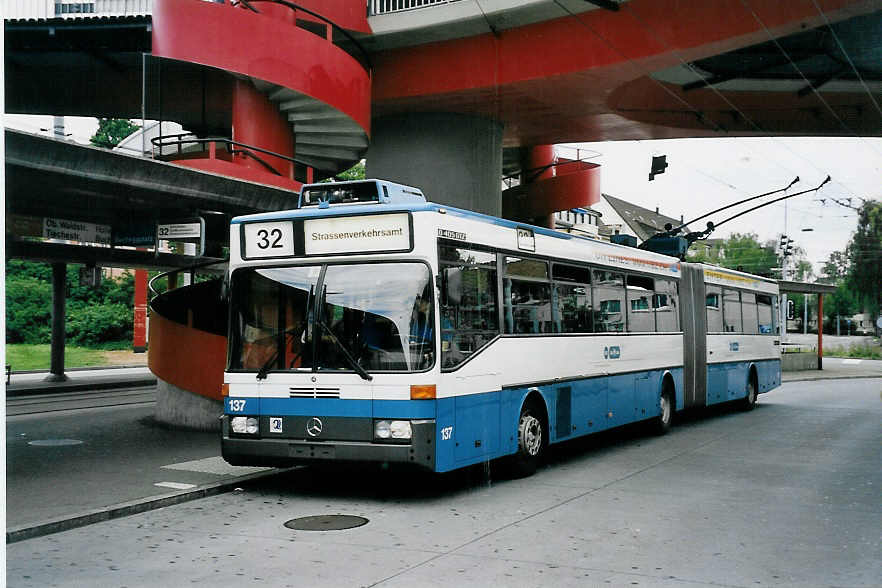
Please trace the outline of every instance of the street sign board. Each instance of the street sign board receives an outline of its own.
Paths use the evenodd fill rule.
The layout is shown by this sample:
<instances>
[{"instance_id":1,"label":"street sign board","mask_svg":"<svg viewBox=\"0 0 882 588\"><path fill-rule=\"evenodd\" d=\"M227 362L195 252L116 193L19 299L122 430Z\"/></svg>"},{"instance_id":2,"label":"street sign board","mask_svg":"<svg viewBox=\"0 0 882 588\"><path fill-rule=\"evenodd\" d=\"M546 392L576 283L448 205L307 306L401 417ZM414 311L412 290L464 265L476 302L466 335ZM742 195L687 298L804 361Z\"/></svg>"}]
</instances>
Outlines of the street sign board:
<instances>
[{"instance_id":1,"label":"street sign board","mask_svg":"<svg viewBox=\"0 0 882 588\"><path fill-rule=\"evenodd\" d=\"M43 221L43 238L54 239L86 243L111 244L111 226L85 222L45 217Z\"/></svg>"},{"instance_id":2,"label":"street sign board","mask_svg":"<svg viewBox=\"0 0 882 588\"><path fill-rule=\"evenodd\" d=\"M179 219L157 222L156 227L156 232L157 254L160 252L160 241L171 242L193 243L197 245L195 255L200 256L204 255L205 245L205 223L203 217L192 217L194 218Z\"/></svg>"}]
</instances>

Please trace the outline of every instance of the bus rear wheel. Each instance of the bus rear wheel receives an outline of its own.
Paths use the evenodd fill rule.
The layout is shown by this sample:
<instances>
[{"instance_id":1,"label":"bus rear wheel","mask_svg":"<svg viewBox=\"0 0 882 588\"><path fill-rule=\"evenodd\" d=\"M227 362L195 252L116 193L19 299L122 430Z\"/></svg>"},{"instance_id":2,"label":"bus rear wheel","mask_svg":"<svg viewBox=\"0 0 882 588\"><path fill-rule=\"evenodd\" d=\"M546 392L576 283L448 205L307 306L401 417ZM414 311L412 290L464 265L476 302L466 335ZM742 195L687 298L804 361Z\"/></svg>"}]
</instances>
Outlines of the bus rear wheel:
<instances>
[{"instance_id":1,"label":"bus rear wheel","mask_svg":"<svg viewBox=\"0 0 882 588\"><path fill-rule=\"evenodd\" d=\"M741 406L742 410L749 411L754 409L757 399L757 387L755 379L752 376L749 380L747 387L747 395L741 402Z\"/></svg>"},{"instance_id":2,"label":"bus rear wheel","mask_svg":"<svg viewBox=\"0 0 882 588\"><path fill-rule=\"evenodd\" d=\"M657 435L664 435L670 429L673 417L674 406L673 403L673 396L668 387L665 387L659 397L659 414L652 422L653 432Z\"/></svg>"},{"instance_id":3,"label":"bus rear wheel","mask_svg":"<svg viewBox=\"0 0 882 588\"><path fill-rule=\"evenodd\" d=\"M546 437L547 433L545 422L542 414L533 404L526 404L521 411L518 423L518 442L516 454L512 457L510 470L515 477L525 477L533 474L536 470L539 462L543 455L547 441Z\"/></svg>"}]
</instances>

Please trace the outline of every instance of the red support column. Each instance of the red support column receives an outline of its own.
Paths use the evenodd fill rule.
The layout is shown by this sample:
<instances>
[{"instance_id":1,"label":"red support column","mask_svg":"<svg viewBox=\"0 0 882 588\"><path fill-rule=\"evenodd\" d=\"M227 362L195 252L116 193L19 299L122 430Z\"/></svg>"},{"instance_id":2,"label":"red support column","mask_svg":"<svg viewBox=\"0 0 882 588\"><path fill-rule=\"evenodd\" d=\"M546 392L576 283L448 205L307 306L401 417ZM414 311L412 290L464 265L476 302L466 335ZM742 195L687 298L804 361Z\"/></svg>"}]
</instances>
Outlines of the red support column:
<instances>
[{"instance_id":1,"label":"red support column","mask_svg":"<svg viewBox=\"0 0 882 588\"><path fill-rule=\"evenodd\" d=\"M147 343L147 294L148 274L147 270L141 269L136 269L135 274L134 311L133 350L136 353L142 353L146 351Z\"/></svg>"}]
</instances>

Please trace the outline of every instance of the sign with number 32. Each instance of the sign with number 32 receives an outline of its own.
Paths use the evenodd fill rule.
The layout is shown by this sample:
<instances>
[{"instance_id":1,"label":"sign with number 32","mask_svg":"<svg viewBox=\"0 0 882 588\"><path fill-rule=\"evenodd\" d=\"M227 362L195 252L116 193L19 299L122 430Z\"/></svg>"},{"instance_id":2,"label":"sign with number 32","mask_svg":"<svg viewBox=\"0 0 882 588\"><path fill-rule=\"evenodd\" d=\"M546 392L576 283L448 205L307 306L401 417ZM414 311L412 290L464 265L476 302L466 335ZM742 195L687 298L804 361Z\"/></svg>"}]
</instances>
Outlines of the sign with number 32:
<instances>
[{"instance_id":1,"label":"sign with number 32","mask_svg":"<svg viewBox=\"0 0 882 588\"><path fill-rule=\"evenodd\" d=\"M244 225L244 233L245 245L244 250L246 258L255 258L289 256L294 255L293 225L289 220L279 222L251 223Z\"/></svg>"}]
</instances>

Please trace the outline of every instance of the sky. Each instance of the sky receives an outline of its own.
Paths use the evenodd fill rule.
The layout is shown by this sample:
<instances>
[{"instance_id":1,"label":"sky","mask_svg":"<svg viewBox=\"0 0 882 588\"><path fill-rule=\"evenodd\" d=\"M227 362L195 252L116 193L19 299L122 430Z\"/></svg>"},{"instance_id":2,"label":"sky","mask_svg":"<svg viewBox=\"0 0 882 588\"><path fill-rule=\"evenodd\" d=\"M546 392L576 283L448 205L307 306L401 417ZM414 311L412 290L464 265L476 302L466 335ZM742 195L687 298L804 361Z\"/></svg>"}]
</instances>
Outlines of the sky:
<instances>
[{"instance_id":1,"label":"sky","mask_svg":"<svg viewBox=\"0 0 882 588\"><path fill-rule=\"evenodd\" d=\"M724 238L734 232L756 234L761 241L776 240L785 233L802 249L819 274L821 265L833 251L844 250L857 225L856 211L836 203L833 198L859 207L862 198L882 201L882 138L776 138L680 139L568 144L556 146L557 154L567 157L581 156L601 165L601 190L606 193L675 218L683 216L688 220L725 205L745 198L785 187L798 175L801 181L786 193L791 193L815 187L829 174L833 179L819 191L802 195L748 214L722 226L711 236ZM68 139L86 144L97 128L97 120L89 117L64 117ZM37 133L52 127L52 116L3 115L5 124L10 127ZM665 154L668 166L664 173L648 181L651 157ZM710 220L718 222L746 208L786 194L781 193L713 215ZM703 219L689 228L696 230L705 227Z\"/></svg>"},{"instance_id":2,"label":"sky","mask_svg":"<svg viewBox=\"0 0 882 588\"><path fill-rule=\"evenodd\" d=\"M788 194L816 187L830 174L832 180L821 189L755 211L725 224L712 234L715 239L735 233L755 233L761 241L776 240L785 233L804 251L819 273L821 265L833 251L844 250L857 225L857 212L834 202L834 198L857 207L861 204L860 198L882 201L882 138L776 138L679 139L568 144L555 147L559 156L570 157L579 155L601 165L601 191L605 193L675 218L684 215L687 221L728 204L756 195L786 187L797 175L801 179L790 190L726 210L690 226L692 230L704 229L706 219L718 222L752 206ZM648 181L651 157L665 154L668 166L664 173Z\"/></svg>"}]
</instances>

